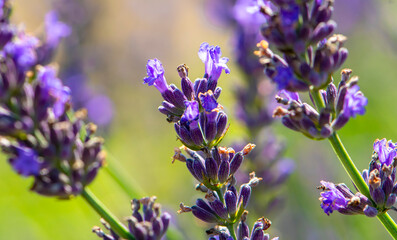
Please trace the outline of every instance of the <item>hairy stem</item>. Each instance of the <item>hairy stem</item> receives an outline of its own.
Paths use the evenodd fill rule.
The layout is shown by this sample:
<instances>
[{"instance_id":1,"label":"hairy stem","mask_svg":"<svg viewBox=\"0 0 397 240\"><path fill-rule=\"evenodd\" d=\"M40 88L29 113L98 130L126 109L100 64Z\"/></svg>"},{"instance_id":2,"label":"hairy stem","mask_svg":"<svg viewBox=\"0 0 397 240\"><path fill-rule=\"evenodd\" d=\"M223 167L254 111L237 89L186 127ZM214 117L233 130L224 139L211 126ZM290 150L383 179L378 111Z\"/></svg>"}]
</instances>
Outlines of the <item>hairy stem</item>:
<instances>
[{"instance_id":1,"label":"hairy stem","mask_svg":"<svg viewBox=\"0 0 397 240\"><path fill-rule=\"evenodd\" d=\"M127 229L104 205L88 188L84 189L81 195L92 208L110 225L112 230L116 233L123 238L130 240L135 240L134 236L130 233Z\"/></svg>"},{"instance_id":2,"label":"hairy stem","mask_svg":"<svg viewBox=\"0 0 397 240\"><path fill-rule=\"evenodd\" d=\"M229 224L225 226L228 228L230 235L235 240L237 240L236 234L234 229L234 225L233 224Z\"/></svg>"},{"instance_id":3,"label":"hairy stem","mask_svg":"<svg viewBox=\"0 0 397 240\"><path fill-rule=\"evenodd\" d=\"M350 157L342 142L339 137L335 131L328 139L333 149L344 168L353 182L360 192L366 196L371 200L369 189L361 174ZM397 239L397 226L393 219L386 213L382 213L377 216L379 220L387 230L391 236L395 239ZM314 89L311 93L312 98L318 110L320 110L325 107L323 99L319 91Z\"/></svg>"}]
</instances>

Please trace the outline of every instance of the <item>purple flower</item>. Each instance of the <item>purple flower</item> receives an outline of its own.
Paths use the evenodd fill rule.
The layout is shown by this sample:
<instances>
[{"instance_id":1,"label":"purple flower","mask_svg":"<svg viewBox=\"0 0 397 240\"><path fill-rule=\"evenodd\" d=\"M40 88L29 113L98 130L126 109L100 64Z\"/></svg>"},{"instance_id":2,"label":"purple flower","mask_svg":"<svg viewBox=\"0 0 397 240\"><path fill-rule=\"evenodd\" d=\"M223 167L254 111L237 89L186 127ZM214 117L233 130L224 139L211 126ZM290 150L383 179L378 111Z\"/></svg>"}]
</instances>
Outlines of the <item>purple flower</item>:
<instances>
[{"instance_id":1,"label":"purple flower","mask_svg":"<svg viewBox=\"0 0 397 240\"><path fill-rule=\"evenodd\" d=\"M39 45L39 40L35 37L27 35L23 32L20 32L16 38L11 42L7 43L4 50L7 55L11 56L21 71L25 71L32 67L36 62L37 58L35 48Z\"/></svg>"},{"instance_id":2,"label":"purple flower","mask_svg":"<svg viewBox=\"0 0 397 240\"><path fill-rule=\"evenodd\" d=\"M289 100L287 101L294 101L301 102L300 97L299 99L299 94L296 92L291 92L287 90L283 89L284 90L279 91L278 95L281 96L285 95L284 96Z\"/></svg>"},{"instance_id":3,"label":"purple flower","mask_svg":"<svg viewBox=\"0 0 397 240\"><path fill-rule=\"evenodd\" d=\"M210 112L214 109L218 107L218 105L219 105L214 96L211 90L207 91L209 92L204 93L200 93L199 96L200 101L202 106L205 110L205 111Z\"/></svg>"},{"instance_id":4,"label":"purple flower","mask_svg":"<svg viewBox=\"0 0 397 240\"><path fill-rule=\"evenodd\" d=\"M186 109L181 119L181 122L190 122L198 119L199 113L199 103L196 101L185 101L184 104L185 102Z\"/></svg>"},{"instance_id":5,"label":"purple flower","mask_svg":"<svg viewBox=\"0 0 397 240\"><path fill-rule=\"evenodd\" d=\"M35 151L29 148L23 147L16 147L16 157L10 159L11 164L15 171L24 176L35 176L39 174L41 165L38 159L38 157Z\"/></svg>"},{"instance_id":6,"label":"purple flower","mask_svg":"<svg viewBox=\"0 0 397 240\"><path fill-rule=\"evenodd\" d=\"M247 31L252 32L259 33L260 27L263 23L265 23L267 19L266 20L265 15L260 12L260 7L256 1L250 0L238 0L235 5L233 10L234 17L238 23L244 27L244 29L249 30Z\"/></svg>"},{"instance_id":7,"label":"purple flower","mask_svg":"<svg viewBox=\"0 0 397 240\"><path fill-rule=\"evenodd\" d=\"M221 50L219 46L211 46L207 43L205 42L201 44L198 54L200 59L202 60L205 65L205 72L211 80L216 81L218 80L221 74L223 69L224 69L226 74L230 74L230 71L226 64L227 63L229 59L225 57L221 58L220 59L221 54Z\"/></svg>"},{"instance_id":8,"label":"purple flower","mask_svg":"<svg viewBox=\"0 0 397 240\"><path fill-rule=\"evenodd\" d=\"M281 20L283 27L289 28L290 27L291 27L298 21L300 12L299 6L293 3L287 5L287 8L281 8L280 11Z\"/></svg>"},{"instance_id":9,"label":"purple flower","mask_svg":"<svg viewBox=\"0 0 397 240\"><path fill-rule=\"evenodd\" d=\"M385 165L390 166L397 154L395 147L395 145L391 140L387 141L384 137L382 140L377 139L374 143L373 148L374 146L374 151L376 151L378 155L379 160L383 166L385 163Z\"/></svg>"},{"instance_id":10,"label":"purple flower","mask_svg":"<svg viewBox=\"0 0 397 240\"><path fill-rule=\"evenodd\" d=\"M365 106L366 106L368 102L367 98L363 95L361 91L359 91L359 86L357 85L352 86L354 87L348 88L345 98L343 109L343 114L347 117L355 117L357 113L358 114L363 115L365 112Z\"/></svg>"},{"instance_id":11,"label":"purple flower","mask_svg":"<svg viewBox=\"0 0 397 240\"><path fill-rule=\"evenodd\" d=\"M322 203L321 202L321 207L327 215L328 215L334 211L332 210L338 210L346 207L348 203L348 199L346 199L342 193L337 189L333 183L324 181L321 181L321 185L325 187L325 191L321 193L321 197L320 199Z\"/></svg>"},{"instance_id":12,"label":"purple flower","mask_svg":"<svg viewBox=\"0 0 397 240\"><path fill-rule=\"evenodd\" d=\"M294 76L294 74L291 68L287 66L284 66L280 65L276 67L277 72L276 74L272 79L277 85L279 90L285 89L294 84L297 80Z\"/></svg>"},{"instance_id":13,"label":"purple flower","mask_svg":"<svg viewBox=\"0 0 397 240\"><path fill-rule=\"evenodd\" d=\"M54 101L53 106L53 111L56 118L57 118L63 114L65 110L65 105L70 99L70 89L62 84L61 80L56 77L56 69L50 66L46 66L39 69L37 75L38 80L43 89L52 97Z\"/></svg>"},{"instance_id":14,"label":"purple flower","mask_svg":"<svg viewBox=\"0 0 397 240\"><path fill-rule=\"evenodd\" d=\"M157 59L149 59L147 65L146 64L147 72L147 77L144 78L144 83L146 83L150 86L154 85L161 93L163 93L168 89L168 85L164 76L164 69L161 62Z\"/></svg>"},{"instance_id":15,"label":"purple flower","mask_svg":"<svg viewBox=\"0 0 397 240\"><path fill-rule=\"evenodd\" d=\"M50 11L50 12L46 14L45 18L46 38L46 42L50 47L55 48L57 47L61 39L68 36L71 32L71 30L69 26L62 22L58 21L58 15L56 11Z\"/></svg>"}]
</instances>

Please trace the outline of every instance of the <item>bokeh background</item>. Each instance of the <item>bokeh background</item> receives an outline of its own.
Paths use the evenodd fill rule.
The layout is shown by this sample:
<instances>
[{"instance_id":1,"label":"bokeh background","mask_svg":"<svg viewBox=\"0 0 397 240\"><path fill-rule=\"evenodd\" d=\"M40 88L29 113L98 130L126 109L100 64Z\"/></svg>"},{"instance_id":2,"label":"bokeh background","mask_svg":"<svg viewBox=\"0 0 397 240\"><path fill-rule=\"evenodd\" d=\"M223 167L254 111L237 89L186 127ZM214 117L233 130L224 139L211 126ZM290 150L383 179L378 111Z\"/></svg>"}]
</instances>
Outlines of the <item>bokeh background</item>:
<instances>
[{"instance_id":1,"label":"bokeh background","mask_svg":"<svg viewBox=\"0 0 397 240\"><path fill-rule=\"evenodd\" d=\"M204 41L221 46L224 55L231 58L230 64L231 74L221 76L220 84L223 89L221 101L230 117L231 128L222 145L226 145L244 136L244 129L234 116L233 87L240 82L241 74L233 62L230 42L232 30L216 24L207 13L205 1L151 0L120 0L116 1L96 0L53 0L14 0L13 22L23 23L28 31L39 34L43 31L44 14L58 2L75 2L84 5L83 17L89 17L80 25L79 70L84 73L86 83L104 102L90 105L94 112L96 108L109 109L93 119L104 117L101 133L106 139L106 146L112 163L116 162L130 178L131 183L139 186L143 194L156 195L164 208L171 212L185 239L205 239L206 225L194 219L191 214L176 215L180 201L191 206L200 194L194 190L195 183L183 163L170 163L174 147L178 147L173 128L157 110L162 98L155 89L142 84L147 58L160 58L165 68L168 82L179 83L176 67L183 62L189 65L191 79L202 76L205 68L197 56L198 46ZM344 67L352 68L354 74L359 76L361 89L369 100L366 114L350 121L339 134L359 169L367 168L372 152L372 143L377 138L387 138L397 141L397 116L396 97L397 81L397 2L392 0L335 0L335 18L338 23L338 31L349 37L346 45L350 52L349 57ZM386 231L377 220L359 216L344 216L337 213L327 216L321 211L317 187L321 179L337 182L344 182L353 187L326 140L318 142L307 140L300 134L289 131L275 122L274 129L288 145L286 155L296 161L296 170L283 189L287 197L285 205L268 216L274 223L269 231L273 236L278 235L282 239L390 239ZM67 201L43 197L28 191L32 179L23 179L14 173L4 158L0 162L0 239L98 239L91 231L92 226L100 224L98 215L79 197ZM120 218L130 214L130 199L137 196L127 196L103 170L90 188ZM57 55L62 73L72 49L62 46ZM397 213L391 212L392 218L397 219ZM80 15L76 13L77 24ZM84 92L78 93L84 98Z\"/></svg>"}]
</instances>

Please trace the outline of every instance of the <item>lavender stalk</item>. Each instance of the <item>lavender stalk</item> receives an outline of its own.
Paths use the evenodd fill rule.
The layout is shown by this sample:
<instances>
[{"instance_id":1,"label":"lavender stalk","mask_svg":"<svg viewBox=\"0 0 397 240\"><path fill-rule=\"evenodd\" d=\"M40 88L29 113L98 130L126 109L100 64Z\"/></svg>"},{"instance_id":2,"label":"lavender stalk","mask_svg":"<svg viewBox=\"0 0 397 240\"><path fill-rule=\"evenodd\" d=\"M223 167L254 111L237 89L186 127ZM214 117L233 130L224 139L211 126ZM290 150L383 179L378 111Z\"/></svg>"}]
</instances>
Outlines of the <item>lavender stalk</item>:
<instances>
[{"instance_id":1,"label":"lavender stalk","mask_svg":"<svg viewBox=\"0 0 397 240\"><path fill-rule=\"evenodd\" d=\"M310 1L278 0L276 1L255 1L246 11L264 16L265 20L261 28L262 34L267 41L261 41L257 46L261 49L256 52L265 67L264 73L277 84L280 91L276 99L281 104L288 106L288 108L278 107L274 112L274 116L282 117L282 122L285 126L314 140L329 139L330 143L352 181L361 192L355 194L344 184L336 184L322 181L321 205L327 215L335 209L343 214L363 214L369 217L377 216L392 236L397 239L397 226L386 212L391 209L396 201L395 188L395 163L393 159L397 153L396 144L383 140L374 142L374 153L369 170L365 170L361 176L336 133L350 120L357 115L363 115L368 101L359 89L358 82L358 77L351 77L351 69L344 69L338 87L334 85L332 74L340 68L347 58L349 52L342 46L347 38L339 34L332 35L336 27L336 23L331 19L333 10L333 1L322 0ZM300 99L298 92L311 92L310 96L317 109ZM269 49L269 45L275 46L281 54L276 54Z\"/></svg>"}]
</instances>

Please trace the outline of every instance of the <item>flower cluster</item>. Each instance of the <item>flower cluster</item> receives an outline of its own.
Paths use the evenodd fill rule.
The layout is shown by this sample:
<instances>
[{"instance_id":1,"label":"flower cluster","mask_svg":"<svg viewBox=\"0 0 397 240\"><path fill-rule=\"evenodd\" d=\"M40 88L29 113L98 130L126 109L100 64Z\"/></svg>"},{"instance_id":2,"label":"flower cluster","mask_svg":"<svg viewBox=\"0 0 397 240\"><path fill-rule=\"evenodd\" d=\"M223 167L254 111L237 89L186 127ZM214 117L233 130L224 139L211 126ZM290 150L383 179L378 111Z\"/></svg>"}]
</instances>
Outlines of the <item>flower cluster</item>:
<instances>
[{"instance_id":1,"label":"flower cluster","mask_svg":"<svg viewBox=\"0 0 397 240\"><path fill-rule=\"evenodd\" d=\"M1 123L0 127L1 145L2 149L9 157L9 161L14 170L21 175L26 177L30 176L34 178L32 190L43 195L66 198L72 195L78 195L95 177L104 160L104 155L102 149L103 139L94 136L96 128L93 124L84 125L83 120L87 114L84 110L74 113L70 111L70 91L56 76L56 67L49 65L45 66L39 65L45 63L43 56L50 56L45 51L50 44L54 50L61 38L67 35L67 26L48 15L46 21L47 38L43 43L37 38L29 35L19 28L9 23L10 4L6 1L2 1L3 14L1 21L2 27L0 31L2 42L0 52L1 78L0 83L2 87L0 94Z\"/></svg>"},{"instance_id":2,"label":"flower cluster","mask_svg":"<svg viewBox=\"0 0 397 240\"><path fill-rule=\"evenodd\" d=\"M347 57L347 50L343 47L346 37L339 35L332 35L336 25L331 19L333 9L331 1L315 1L311 4L307 1L278 1L274 2L264 1L266 4L257 3L258 12L265 16L266 20L262 27L262 33L266 40L262 40L258 45L259 49L256 53L259 57L264 67L264 72L272 81L276 83L280 92L276 98L278 102L288 106L288 110L279 106L274 112L274 116L281 117L284 125L291 129L302 133L310 138L317 139L328 138L337 130L343 127L351 117L364 114L367 100L359 90L357 83L358 77L350 77L351 69L342 70L342 76L337 89L334 84L332 74L343 64ZM297 93L299 91L309 91L318 111L309 104L301 101ZM276 47L283 55L276 54L270 49L269 45ZM316 97L318 91L321 96Z\"/></svg>"},{"instance_id":3,"label":"flower cluster","mask_svg":"<svg viewBox=\"0 0 397 240\"><path fill-rule=\"evenodd\" d=\"M310 138L318 139L327 138L336 131L342 128L347 123L350 118L354 117L358 114L362 115L366 112L364 107L367 105L367 100L359 90L358 81L358 77L350 77L351 71L350 69L344 69L342 72L342 77L337 89L333 83L329 84L326 90L320 90L322 100L325 104L325 107L321 109L320 113L308 104L301 101L298 93L281 90L275 99L280 103L288 106L288 110L282 107L278 107L274 112L274 116L282 117L282 123L287 127L291 129L302 133Z\"/></svg>"},{"instance_id":4,"label":"flower cluster","mask_svg":"<svg viewBox=\"0 0 397 240\"><path fill-rule=\"evenodd\" d=\"M175 150L174 160L178 160L185 163L192 176L199 182L197 189L205 193L206 200L198 199L195 206L189 207L181 203L179 212L191 212L199 219L205 222L217 224L217 227L227 227L228 233L209 231L221 238L229 233L235 239L234 226L241 218L247 206L251 193L251 188L257 185L261 179L257 177L252 172L249 182L241 185L238 193L236 187L236 180L234 176L241 165L245 157L256 145L248 143L241 151L237 152L232 148L218 146L227 131L227 116L218 101L222 89L216 85L222 72L230 73L226 64L228 58L221 58L221 49L217 46L211 46L207 43L202 43L199 50L199 56L205 65L205 71L204 78L199 78L192 83L188 77L188 69L186 65L181 65L177 69L181 78L181 91L174 84L168 85L164 76L164 70L160 61L156 59L149 60L147 66L147 76L143 81L149 85L154 85L160 92L164 100L159 108L160 112L166 115L169 122L173 122L178 138L184 146ZM188 155L182 154L183 149Z\"/></svg>"},{"instance_id":5,"label":"flower cluster","mask_svg":"<svg viewBox=\"0 0 397 240\"><path fill-rule=\"evenodd\" d=\"M161 207L159 203L155 203L156 197L154 196L152 197L147 197L140 199L136 199L132 200L132 216L127 218L129 231L137 240L160 240L166 232L171 220L171 215L166 212L161 213ZM111 228L105 221L101 219L102 224L104 225L106 229L110 231L110 235L105 233L101 228L97 226L93 228L93 232L97 234L101 238L105 240L115 240L120 238ZM141 209L142 213L139 213Z\"/></svg>"},{"instance_id":6,"label":"flower cluster","mask_svg":"<svg viewBox=\"0 0 397 240\"><path fill-rule=\"evenodd\" d=\"M332 183L322 181L322 188L324 191L321 195L320 201L322 202L321 206L326 214L332 213L334 209L344 214L364 214L367 216L372 217L392 209L396 210L393 205L396 203L397 190L396 173L396 168L397 144L394 143L385 139L379 140L377 139L374 144L374 152L369 166L369 170L365 169L362 174L363 177L370 190L370 199L360 193L353 194L346 185L342 184L335 185Z\"/></svg>"},{"instance_id":7,"label":"flower cluster","mask_svg":"<svg viewBox=\"0 0 397 240\"><path fill-rule=\"evenodd\" d=\"M188 67L184 65L179 66L177 69L181 78L181 91L174 84L168 85L165 78L163 66L158 59L149 60L147 66L147 76L144 80L149 86L154 85L160 92L164 99L162 106L159 107L159 111L167 116L168 122L175 122L174 126L180 140L184 145L193 150L210 149L221 141L227 130L227 117L221 108L223 108L217 101L221 92L221 88L216 86L223 68L227 74L229 71L226 65L227 58L221 58L221 52L219 47L210 46L204 42L200 47L199 56L205 64L205 71L204 78L198 79L192 84L188 76Z\"/></svg>"},{"instance_id":8,"label":"flower cluster","mask_svg":"<svg viewBox=\"0 0 397 240\"><path fill-rule=\"evenodd\" d=\"M348 53L342 43L347 39L341 35L335 35L327 39L334 31L336 24L331 18L333 9L331 1L315 1L311 4L307 1L262 1L267 3L262 5L259 0L257 6L257 11L263 14L267 18L261 29L262 34L266 40L284 54L283 58L269 51L257 53L263 57L262 60L266 67L265 72L267 76L277 83L279 89L285 89L291 91L308 91L310 87L321 88L327 85L330 81L329 76L343 64L347 57Z\"/></svg>"}]
</instances>

